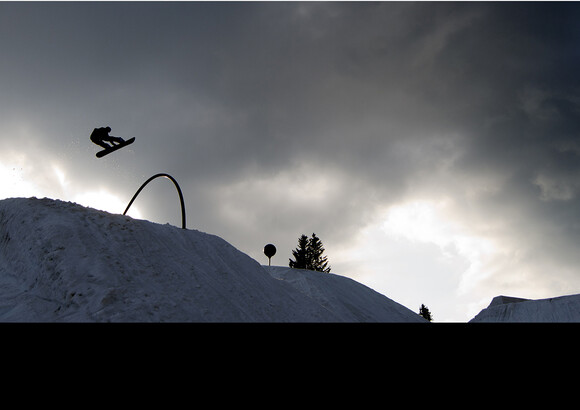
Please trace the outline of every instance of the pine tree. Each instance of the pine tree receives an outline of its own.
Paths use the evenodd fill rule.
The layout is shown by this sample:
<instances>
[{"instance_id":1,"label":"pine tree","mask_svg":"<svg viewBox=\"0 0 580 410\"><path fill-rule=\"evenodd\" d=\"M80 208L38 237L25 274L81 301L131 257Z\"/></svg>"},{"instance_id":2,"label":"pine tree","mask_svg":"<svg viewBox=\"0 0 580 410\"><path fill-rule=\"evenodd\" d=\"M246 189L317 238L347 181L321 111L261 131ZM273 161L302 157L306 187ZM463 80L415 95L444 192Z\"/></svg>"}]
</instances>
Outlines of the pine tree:
<instances>
[{"instance_id":1,"label":"pine tree","mask_svg":"<svg viewBox=\"0 0 580 410\"><path fill-rule=\"evenodd\" d=\"M329 273L331 268L328 265L327 257L322 255L325 250L319 238L318 238L314 232L309 240L308 253L309 269L311 270Z\"/></svg>"},{"instance_id":2,"label":"pine tree","mask_svg":"<svg viewBox=\"0 0 580 410\"><path fill-rule=\"evenodd\" d=\"M289 264L290 268L305 269L329 273L331 269L328 265L327 257L322 255L325 250L319 238L313 233L310 239L305 235L301 235L298 241L298 248L292 251L294 260L290 259Z\"/></svg>"},{"instance_id":3,"label":"pine tree","mask_svg":"<svg viewBox=\"0 0 580 410\"><path fill-rule=\"evenodd\" d=\"M431 313L427 307L423 304L422 304L419 311L419 315L430 322L433 320Z\"/></svg>"},{"instance_id":4,"label":"pine tree","mask_svg":"<svg viewBox=\"0 0 580 410\"><path fill-rule=\"evenodd\" d=\"M308 255L308 243L309 243L307 235L301 235L298 241L298 248L292 251L293 256L295 260L290 259L289 267L299 269L307 269L308 263L307 265L308 258L307 253Z\"/></svg>"}]
</instances>

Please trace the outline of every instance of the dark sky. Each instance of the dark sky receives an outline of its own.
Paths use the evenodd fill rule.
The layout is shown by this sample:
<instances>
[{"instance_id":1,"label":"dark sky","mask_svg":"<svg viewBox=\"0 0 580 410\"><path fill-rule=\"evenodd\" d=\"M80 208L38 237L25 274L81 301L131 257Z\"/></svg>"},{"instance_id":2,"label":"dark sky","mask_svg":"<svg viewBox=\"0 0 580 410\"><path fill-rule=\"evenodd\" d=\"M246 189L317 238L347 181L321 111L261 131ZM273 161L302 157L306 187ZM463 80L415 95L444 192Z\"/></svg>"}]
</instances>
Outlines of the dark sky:
<instances>
[{"instance_id":1,"label":"dark sky","mask_svg":"<svg viewBox=\"0 0 580 410\"><path fill-rule=\"evenodd\" d=\"M285 266L300 235L315 232L325 244L333 272L352 277L414 310L426 303L436 320L468 320L499 294L536 299L580 292L580 207L578 194L580 187L580 66L580 5L574 2L443 2L233 2L1 2L0 7L0 135L4 148L0 154L1 196L48 196L121 213L136 189L151 175L167 171L179 181L185 195L189 228L216 234L265 264L262 247L272 241L279 249L272 263ZM178 198L172 185L161 180L151 184L134 205L143 219L180 226ZM109 125L113 135L137 138L132 146L99 160L93 154L99 149L88 140L92 128Z\"/></svg>"}]
</instances>

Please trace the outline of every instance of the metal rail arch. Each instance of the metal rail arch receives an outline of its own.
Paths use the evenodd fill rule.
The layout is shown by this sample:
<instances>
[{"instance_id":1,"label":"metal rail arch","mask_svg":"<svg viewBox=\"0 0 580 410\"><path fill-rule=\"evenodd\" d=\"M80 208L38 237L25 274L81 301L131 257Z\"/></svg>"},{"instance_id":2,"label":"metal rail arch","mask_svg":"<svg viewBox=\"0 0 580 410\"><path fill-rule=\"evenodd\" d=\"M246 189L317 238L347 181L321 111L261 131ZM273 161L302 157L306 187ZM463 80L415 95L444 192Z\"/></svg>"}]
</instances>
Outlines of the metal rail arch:
<instances>
[{"instance_id":1,"label":"metal rail arch","mask_svg":"<svg viewBox=\"0 0 580 410\"><path fill-rule=\"evenodd\" d=\"M171 180L175 186L178 192L180 201L181 209L182 225L182 229L186 229L186 217L184 201L183 197L182 192L177 182L171 175L164 173L160 173L151 177L141 185L141 186L134 195L123 213L125 215L134 201L138 195L148 183L155 179L159 177L163 177L167 178Z\"/></svg>"}]
</instances>

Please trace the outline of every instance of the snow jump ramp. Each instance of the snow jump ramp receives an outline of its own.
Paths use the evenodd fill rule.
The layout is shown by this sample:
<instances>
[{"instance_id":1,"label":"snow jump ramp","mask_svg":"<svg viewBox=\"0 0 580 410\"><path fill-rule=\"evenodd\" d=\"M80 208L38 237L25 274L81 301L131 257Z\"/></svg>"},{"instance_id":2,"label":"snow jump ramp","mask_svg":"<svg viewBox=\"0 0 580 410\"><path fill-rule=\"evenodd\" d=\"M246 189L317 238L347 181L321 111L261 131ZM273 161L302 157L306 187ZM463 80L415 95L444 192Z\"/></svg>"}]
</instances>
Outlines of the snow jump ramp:
<instances>
[{"instance_id":1,"label":"snow jump ramp","mask_svg":"<svg viewBox=\"0 0 580 410\"><path fill-rule=\"evenodd\" d=\"M274 277L256 261L217 236L190 229L183 229L105 212L58 200L29 198L0 199L0 322L306 322L399 321L425 322L419 315L381 295L392 315L372 316L362 306L358 310L366 313L357 317L336 308L336 298L325 306L293 285L298 281ZM373 295L373 303L377 303L377 295Z\"/></svg>"}]
</instances>

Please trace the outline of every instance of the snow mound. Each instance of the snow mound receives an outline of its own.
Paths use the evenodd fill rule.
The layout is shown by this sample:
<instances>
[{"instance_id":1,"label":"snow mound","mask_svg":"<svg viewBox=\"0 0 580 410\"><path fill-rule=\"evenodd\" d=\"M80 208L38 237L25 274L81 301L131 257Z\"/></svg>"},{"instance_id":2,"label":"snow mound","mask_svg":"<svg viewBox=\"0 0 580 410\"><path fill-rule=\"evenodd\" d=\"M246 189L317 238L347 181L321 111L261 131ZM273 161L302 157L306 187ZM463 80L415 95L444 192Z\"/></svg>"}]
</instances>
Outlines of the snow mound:
<instances>
[{"instance_id":1,"label":"snow mound","mask_svg":"<svg viewBox=\"0 0 580 410\"><path fill-rule=\"evenodd\" d=\"M416 313L381 294L349 278L330 273L317 272L308 270L294 269L287 267L272 267L264 266L272 276L288 283L305 295L336 314L344 320L355 322L428 322Z\"/></svg>"},{"instance_id":2,"label":"snow mound","mask_svg":"<svg viewBox=\"0 0 580 410\"><path fill-rule=\"evenodd\" d=\"M512 303L518 303L520 302L529 300L530 299L518 298L501 295L493 298L489 306L490 307L502 305Z\"/></svg>"},{"instance_id":3,"label":"snow mound","mask_svg":"<svg viewBox=\"0 0 580 410\"><path fill-rule=\"evenodd\" d=\"M575 295L571 295L545 299L533 300L502 296L498 296L494 298L488 307L484 309L469 322L550 322L554 323L561 322L580 322L580 294Z\"/></svg>"},{"instance_id":4,"label":"snow mound","mask_svg":"<svg viewBox=\"0 0 580 410\"><path fill-rule=\"evenodd\" d=\"M58 200L13 198L0 201L0 321L34 322L330 322L368 320L399 321L406 316L392 309L393 316L371 313L378 306L373 295L366 306L358 284L352 280L352 298L332 297L330 288L313 290L311 296L295 287L292 281L278 279L270 275L260 264L219 237L194 230L186 230L105 212ZM334 300L341 300L343 304L363 304L346 310ZM388 311L395 303L384 298ZM326 286L323 281L314 278L316 286ZM348 288L345 284L339 291L348 294ZM327 282L333 286L333 274ZM409 321L417 320L409 314Z\"/></svg>"}]
</instances>

